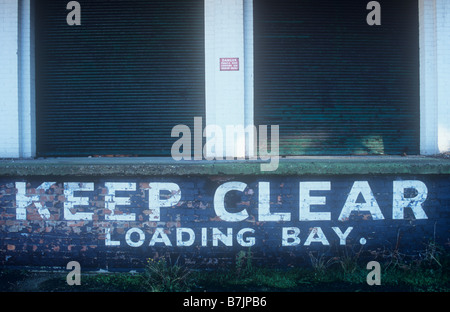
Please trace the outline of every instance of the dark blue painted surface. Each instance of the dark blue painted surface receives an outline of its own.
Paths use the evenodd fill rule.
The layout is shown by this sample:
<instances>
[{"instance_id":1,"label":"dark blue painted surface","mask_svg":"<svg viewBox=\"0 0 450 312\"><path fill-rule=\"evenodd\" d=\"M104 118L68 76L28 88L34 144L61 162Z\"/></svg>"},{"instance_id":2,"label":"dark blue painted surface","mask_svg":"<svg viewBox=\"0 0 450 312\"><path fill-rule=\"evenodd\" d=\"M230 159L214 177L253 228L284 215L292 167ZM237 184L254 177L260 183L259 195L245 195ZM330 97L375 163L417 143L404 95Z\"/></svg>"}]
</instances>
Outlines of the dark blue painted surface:
<instances>
[{"instance_id":1,"label":"dark blue painted surface","mask_svg":"<svg viewBox=\"0 0 450 312\"><path fill-rule=\"evenodd\" d=\"M302 265L308 260L308 251L337 255L345 249L356 252L362 250L374 257L380 257L388 251L398 250L405 254L421 254L432 241L444 248L449 248L450 192L450 181L448 176L417 176L265 177L261 179L255 176L239 177L224 176L212 177L123 178L94 180L77 178L55 179L28 178L4 179L0 180L0 263L5 266L65 266L69 260L78 260L83 268L125 269L142 267L147 258L164 255L179 256L187 262L198 267L209 266L218 267L235 262L236 254L241 250L251 250L257 264L282 267ZM392 215L393 197L393 180L418 180L426 184L428 195L422 207L427 219L416 219L411 209L407 208L403 219L394 220ZM353 213L347 221L338 221L339 216L355 181L367 181L383 215L384 220L373 220L369 212ZM310 196L324 196L327 204L311 206L311 211L331 212L331 220L299 221L299 181L330 181L330 191L311 191ZM85 207L84 212L93 212L91 221L69 221L64 219L64 203L67 199L63 189L64 182L78 182L94 182L94 191L77 193L73 195L89 197L89 207ZM172 182L180 186L181 196L177 205L169 208L160 208L160 221L149 221L149 203L148 182ZM110 212L105 209L105 182L136 182L136 191L116 192L116 196L129 196L131 205L115 207L123 213L136 213L134 221L109 221L104 218ZM33 205L28 206L26 220L17 220L17 208L15 182L27 182L27 196L32 196L42 182L58 182L38 198L51 215L48 220L43 220ZM230 191L225 197L225 207L228 212L248 211L249 217L241 222L227 222L219 219L214 208L214 195L218 187L230 181L238 181L248 184L244 192ZM270 182L270 208L272 213L291 213L291 220L282 222L262 221L258 213L259 195L258 182ZM293 246L282 246L282 228L299 228L300 243ZM196 234L192 246L177 246L176 228L189 228ZM126 234L131 228L138 228L144 233L145 239L140 247L131 247L126 240ZM233 232L232 246L226 246L221 240L213 247L212 231L227 233L228 228ZM159 242L149 247L155 228L162 228L172 246ZM320 227L329 245L318 242L306 243L311 230ZM245 233L244 241L253 236L256 243L250 247L239 243L236 233L245 228L252 229L255 233ZM338 227L343 234L349 227L353 228L346 238L344 247L333 227ZM120 246L106 246L106 229L110 229L110 241L120 242ZM413 197L418 194L413 190L406 190L405 196ZM206 243L202 243L202 230L207 232ZM136 233L131 235L131 240L136 243L139 239ZM357 202L366 201L359 195ZM169 192L161 192L162 199ZM189 239L184 233L183 240Z\"/></svg>"}]
</instances>

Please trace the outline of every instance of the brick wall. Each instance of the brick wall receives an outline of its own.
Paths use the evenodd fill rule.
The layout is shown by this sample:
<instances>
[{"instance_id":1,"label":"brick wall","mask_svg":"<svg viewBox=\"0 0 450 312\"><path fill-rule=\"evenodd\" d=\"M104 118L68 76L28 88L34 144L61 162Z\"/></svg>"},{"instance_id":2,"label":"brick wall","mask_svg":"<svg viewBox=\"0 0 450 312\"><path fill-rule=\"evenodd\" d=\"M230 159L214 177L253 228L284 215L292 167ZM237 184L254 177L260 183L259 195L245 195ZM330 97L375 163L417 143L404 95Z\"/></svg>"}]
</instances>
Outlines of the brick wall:
<instances>
[{"instance_id":1,"label":"brick wall","mask_svg":"<svg viewBox=\"0 0 450 312\"><path fill-rule=\"evenodd\" d=\"M217 267L234 263L236 254L242 250L252 250L256 263L260 265L284 267L307 264L309 251L339 255L344 249L356 251L362 250L371 257L381 256L382 252L398 250L406 254L414 255L424 251L432 240L448 250L450 241L449 231L450 211L450 182L447 175L407 176L337 176L331 177L259 176L204 176L95 179L91 178L13 178L0 180L0 265L5 266L29 266L62 267L72 260L79 261L83 269L140 269L147 258L167 255L179 257L198 268L209 266Z\"/></svg>"}]
</instances>

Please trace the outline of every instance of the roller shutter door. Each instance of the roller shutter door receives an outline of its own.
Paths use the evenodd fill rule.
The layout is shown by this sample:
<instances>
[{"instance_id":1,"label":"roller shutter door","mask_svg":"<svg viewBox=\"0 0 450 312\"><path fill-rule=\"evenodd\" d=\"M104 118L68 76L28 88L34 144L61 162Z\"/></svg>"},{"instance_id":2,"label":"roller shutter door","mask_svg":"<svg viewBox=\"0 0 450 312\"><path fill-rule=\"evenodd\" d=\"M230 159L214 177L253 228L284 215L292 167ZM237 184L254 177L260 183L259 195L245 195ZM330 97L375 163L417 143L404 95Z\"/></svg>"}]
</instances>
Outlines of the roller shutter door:
<instances>
[{"instance_id":1,"label":"roller shutter door","mask_svg":"<svg viewBox=\"0 0 450 312\"><path fill-rule=\"evenodd\" d=\"M255 124L280 125L280 152L284 155L314 155L419 154L419 97L418 4L416 0L381 0L381 25L369 26L365 20L369 11L366 7L368 0L260 0L254 2Z\"/></svg>"},{"instance_id":2,"label":"roller shutter door","mask_svg":"<svg viewBox=\"0 0 450 312\"><path fill-rule=\"evenodd\" d=\"M113 0L79 1L81 8L81 26L69 26L66 21L67 14L72 10L66 10L67 0L38 0L35 4L36 36L36 74L37 140L38 156L136 155L141 156L170 156L171 145L176 139L171 137L171 128L178 124L184 124L193 127L194 116L204 117L205 108L204 81L204 1L194 0Z\"/></svg>"}]
</instances>

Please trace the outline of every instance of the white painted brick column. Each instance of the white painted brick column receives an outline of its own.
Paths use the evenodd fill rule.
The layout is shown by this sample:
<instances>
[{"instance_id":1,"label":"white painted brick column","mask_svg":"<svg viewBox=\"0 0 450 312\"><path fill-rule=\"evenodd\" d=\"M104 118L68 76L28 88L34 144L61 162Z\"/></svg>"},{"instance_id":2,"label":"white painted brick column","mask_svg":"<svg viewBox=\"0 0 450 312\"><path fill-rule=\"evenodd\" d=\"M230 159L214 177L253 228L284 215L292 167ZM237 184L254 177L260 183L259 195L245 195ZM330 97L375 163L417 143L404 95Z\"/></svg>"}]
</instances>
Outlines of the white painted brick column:
<instances>
[{"instance_id":1,"label":"white painted brick column","mask_svg":"<svg viewBox=\"0 0 450 312\"><path fill-rule=\"evenodd\" d=\"M253 116L248 113L253 110L253 69L252 60L247 66L247 58L253 57L252 52L253 47L248 45L252 43L252 29L247 22L244 26L244 1L248 12L251 16L251 1L239 0L205 0L205 69L206 119L206 126L215 125L221 128L224 141L224 156L245 157L246 149L245 144L246 140L245 135L238 135L234 138L238 145L234 153L229 154L226 147L233 139L225 135L227 126L246 126L253 123ZM220 58L233 58L239 60L239 69L221 70ZM243 45L247 39L247 49Z\"/></svg>"},{"instance_id":2,"label":"white painted brick column","mask_svg":"<svg viewBox=\"0 0 450 312\"><path fill-rule=\"evenodd\" d=\"M254 126L254 52L253 29L253 0L244 0L244 56L245 60L244 85L244 95L245 117L245 127ZM257 138L257 133L251 132L246 137L246 155L250 157L256 157L257 153L257 143L253 140Z\"/></svg>"},{"instance_id":3,"label":"white painted brick column","mask_svg":"<svg viewBox=\"0 0 450 312\"><path fill-rule=\"evenodd\" d=\"M31 3L32 0L19 0L19 42L18 65L19 91L18 95L19 107L19 133L20 157L25 158L34 157L36 154L36 121L35 98L35 75L34 44L33 23Z\"/></svg>"},{"instance_id":4,"label":"white painted brick column","mask_svg":"<svg viewBox=\"0 0 450 312\"><path fill-rule=\"evenodd\" d=\"M421 129L420 138L420 144L421 154L435 154L450 151L450 1L446 0L419 0L420 49L420 125Z\"/></svg>"},{"instance_id":5,"label":"white painted brick column","mask_svg":"<svg viewBox=\"0 0 450 312\"><path fill-rule=\"evenodd\" d=\"M18 76L18 1L14 0L0 0L0 36L1 40L0 57L0 157L19 157L19 125Z\"/></svg>"},{"instance_id":6,"label":"white painted brick column","mask_svg":"<svg viewBox=\"0 0 450 312\"><path fill-rule=\"evenodd\" d=\"M30 0L0 0L0 36L1 40L0 57L0 158L17 158L22 157L26 158L35 156L35 116L34 93L34 46L32 33L31 4Z\"/></svg>"}]
</instances>

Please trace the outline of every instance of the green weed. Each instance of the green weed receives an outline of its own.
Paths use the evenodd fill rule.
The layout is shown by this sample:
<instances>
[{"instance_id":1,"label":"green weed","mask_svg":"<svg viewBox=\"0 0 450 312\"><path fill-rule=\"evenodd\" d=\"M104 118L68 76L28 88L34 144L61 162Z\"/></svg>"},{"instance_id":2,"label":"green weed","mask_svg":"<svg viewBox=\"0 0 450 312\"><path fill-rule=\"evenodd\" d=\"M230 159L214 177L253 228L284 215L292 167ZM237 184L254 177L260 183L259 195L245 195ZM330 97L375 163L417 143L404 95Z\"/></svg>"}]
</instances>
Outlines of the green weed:
<instances>
[{"instance_id":1,"label":"green weed","mask_svg":"<svg viewBox=\"0 0 450 312\"><path fill-rule=\"evenodd\" d=\"M173 264L171 259L167 260L163 257L157 260L150 258L148 259L142 281L145 289L154 292L178 292L189 291L193 284L193 280L189 278L191 271L184 266L179 264L179 257Z\"/></svg>"}]
</instances>

